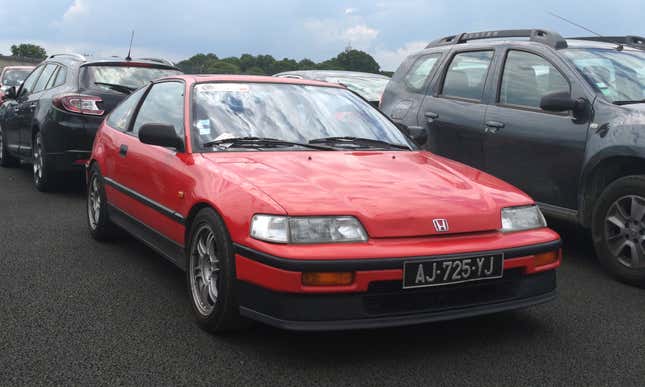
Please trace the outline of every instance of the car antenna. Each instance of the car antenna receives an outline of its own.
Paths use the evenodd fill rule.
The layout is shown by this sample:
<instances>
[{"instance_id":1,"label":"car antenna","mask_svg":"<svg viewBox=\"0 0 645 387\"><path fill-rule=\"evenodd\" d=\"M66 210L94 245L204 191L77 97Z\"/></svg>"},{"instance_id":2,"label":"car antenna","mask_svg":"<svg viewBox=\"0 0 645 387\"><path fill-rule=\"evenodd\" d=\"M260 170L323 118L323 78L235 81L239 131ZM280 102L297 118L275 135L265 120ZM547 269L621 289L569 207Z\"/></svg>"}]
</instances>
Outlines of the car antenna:
<instances>
[{"instance_id":1,"label":"car antenna","mask_svg":"<svg viewBox=\"0 0 645 387\"><path fill-rule=\"evenodd\" d=\"M574 22L568 19L553 12L549 11L547 11L547 13L554 17L555 17L568 23L582 29L595 35L599 37L603 36L602 35L580 24ZM619 43L616 48L617 51L621 51L624 49L624 45Z\"/></svg>"},{"instance_id":2,"label":"car antenna","mask_svg":"<svg viewBox=\"0 0 645 387\"><path fill-rule=\"evenodd\" d=\"M128 53L125 59L127 61L131 61L132 59L131 55L131 51L133 40L134 34L134 30L132 30L130 42L129 49Z\"/></svg>"}]
</instances>

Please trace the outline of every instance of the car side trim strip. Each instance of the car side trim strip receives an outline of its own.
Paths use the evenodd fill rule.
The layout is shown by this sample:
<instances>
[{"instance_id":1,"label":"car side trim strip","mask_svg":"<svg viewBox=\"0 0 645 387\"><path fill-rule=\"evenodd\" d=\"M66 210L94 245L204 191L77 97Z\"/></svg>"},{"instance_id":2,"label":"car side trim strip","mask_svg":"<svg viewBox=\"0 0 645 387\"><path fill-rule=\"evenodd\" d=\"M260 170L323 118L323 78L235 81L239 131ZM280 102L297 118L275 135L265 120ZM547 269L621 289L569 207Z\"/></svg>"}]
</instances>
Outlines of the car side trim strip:
<instances>
[{"instance_id":1,"label":"car side trim strip","mask_svg":"<svg viewBox=\"0 0 645 387\"><path fill-rule=\"evenodd\" d=\"M235 252L240 255L249 259L277 268L285 270L302 272L311 271L341 271L374 270L402 269L404 261L409 262L417 260L422 260L448 258L470 257L474 254L488 255L503 254L505 260L514 258L523 257L556 250L561 247L561 239L550 242L534 245L499 250L430 256L416 257L372 259L345 259L323 260L301 260L279 257L264 253L236 243L234 243Z\"/></svg>"},{"instance_id":2,"label":"car side trim strip","mask_svg":"<svg viewBox=\"0 0 645 387\"><path fill-rule=\"evenodd\" d=\"M143 204L153 209L175 221L181 224L185 224L185 219L182 215L175 211L158 203L147 197L123 185L112 179L107 177L103 177L106 184L138 201Z\"/></svg>"},{"instance_id":3,"label":"car side trim strip","mask_svg":"<svg viewBox=\"0 0 645 387\"><path fill-rule=\"evenodd\" d=\"M160 254L184 271L186 268L184 254L184 246L181 245L158 232L147 225L109 203L107 207L109 217L111 221Z\"/></svg>"}]
</instances>

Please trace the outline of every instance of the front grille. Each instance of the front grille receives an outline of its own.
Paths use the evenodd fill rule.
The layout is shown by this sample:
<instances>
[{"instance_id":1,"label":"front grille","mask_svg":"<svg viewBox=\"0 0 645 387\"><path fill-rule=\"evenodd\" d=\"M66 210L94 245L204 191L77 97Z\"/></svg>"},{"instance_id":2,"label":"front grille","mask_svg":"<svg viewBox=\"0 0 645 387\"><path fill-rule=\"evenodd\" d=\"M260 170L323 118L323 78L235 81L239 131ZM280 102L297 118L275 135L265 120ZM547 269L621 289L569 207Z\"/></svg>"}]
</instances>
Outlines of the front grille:
<instances>
[{"instance_id":1,"label":"front grille","mask_svg":"<svg viewBox=\"0 0 645 387\"><path fill-rule=\"evenodd\" d=\"M401 281L382 281L372 283L368 290L368 295L363 296L363 303L366 312L371 315L390 314L425 311L437 311L505 301L515 298L518 294L518 290L522 275L521 270L509 270L504 273L503 279L426 288L403 290Z\"/></svg>"}]
</instances>

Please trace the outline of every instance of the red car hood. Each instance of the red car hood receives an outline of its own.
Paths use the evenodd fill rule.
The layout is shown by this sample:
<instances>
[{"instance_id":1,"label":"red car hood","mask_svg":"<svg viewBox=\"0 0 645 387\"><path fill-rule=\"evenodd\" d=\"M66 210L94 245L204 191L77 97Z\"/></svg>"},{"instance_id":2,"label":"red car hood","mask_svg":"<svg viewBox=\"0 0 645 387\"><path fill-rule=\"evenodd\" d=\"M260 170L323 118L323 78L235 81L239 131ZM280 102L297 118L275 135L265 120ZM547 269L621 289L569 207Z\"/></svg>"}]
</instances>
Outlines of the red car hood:
<instances>
[{"instance_id":1,"label":"red car hood","mask_svg":"<svg viewBox=\"0 0 645 387\"><path fill-rule=\"evenodd\" d=\"M275 200L290 215L354 215L361 221L372 238L424 236L438 233L433 224L433 219L447 219L450 233L465 233L501 229L500 209L507 206L533 204L532 200L519 190L487 174L455 162L424 152L302 152L209 153L204 155L216 169L223 168L242 177Z\"/></svg>"}]
</instances>

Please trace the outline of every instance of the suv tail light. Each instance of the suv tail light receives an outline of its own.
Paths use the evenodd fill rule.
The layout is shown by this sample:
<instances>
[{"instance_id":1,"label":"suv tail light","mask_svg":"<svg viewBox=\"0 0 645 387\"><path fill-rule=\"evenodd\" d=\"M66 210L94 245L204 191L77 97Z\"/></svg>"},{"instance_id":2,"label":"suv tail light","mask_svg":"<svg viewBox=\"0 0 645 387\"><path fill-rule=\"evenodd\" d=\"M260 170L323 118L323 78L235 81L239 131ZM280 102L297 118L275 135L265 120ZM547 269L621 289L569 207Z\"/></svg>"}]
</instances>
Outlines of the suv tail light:
<instances>
[{"instance_id":1,"label":"suv tail light","mask_svg":"<svg viewBox=\"0 0 645 387\"><path fill-rule=\"evenodd\" d=\"M57 95L53 100L53 104L58 108L67 111L87 115L91 115L100 116L106 112L97 105L103 101L100 97L87 95L73 94Z\"/></svg>"}]
</instances>

